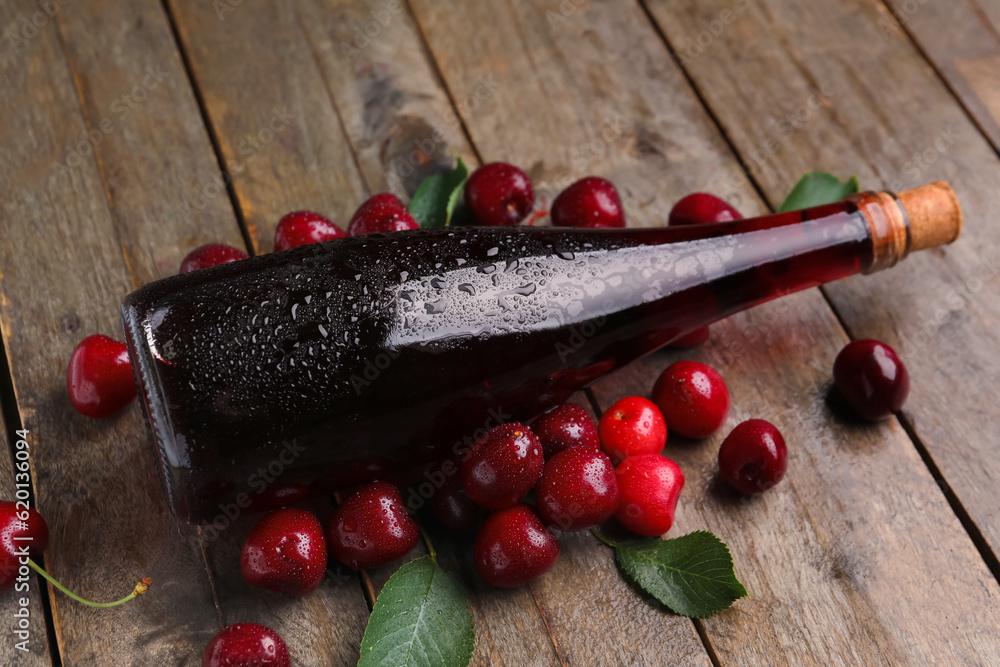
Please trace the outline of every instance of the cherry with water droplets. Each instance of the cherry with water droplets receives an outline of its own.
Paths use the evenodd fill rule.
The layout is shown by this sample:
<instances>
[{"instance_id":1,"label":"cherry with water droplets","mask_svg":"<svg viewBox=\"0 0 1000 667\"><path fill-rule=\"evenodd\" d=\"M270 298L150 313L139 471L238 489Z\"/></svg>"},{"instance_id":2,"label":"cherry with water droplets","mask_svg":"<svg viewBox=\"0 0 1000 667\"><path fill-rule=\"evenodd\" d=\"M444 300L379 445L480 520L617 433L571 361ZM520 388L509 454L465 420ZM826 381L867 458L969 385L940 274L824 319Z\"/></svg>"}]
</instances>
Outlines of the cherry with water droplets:
<instances>
[{"instance_id":1,"label":"cherry with water droplets","mask_svg":"<svg viewBox=\"0 0 1000 667\"><path fill-rule=\"evenodd\" d=\"M474 560L478 571L486 582L496 587L511 588L528 584L542 576L554 566L560 551L559 543L554 534L544 524L530 505L522 503L493 513L483 524L474 542Z\"/></svg>"},{"instance_id":2,"label":"cherry with water droplets","mask_svg":"<svg viewBox=\"0 0 1000 667\"><path fill-rule=\"evenodd\" d=\"M419 530L405 508L399 491L393 484L386 482L375 482L361 488L336 508L327 527L327 544L330 554L338 560L355 570L369 569L389 563L405 556L416 544L419 539Z\"/></svg>"},{"instance_id":3,"label":"cherry with water droplets","mask_svg":"<svg viewBox=\"0 0 1000 667\"><path fill-rule=\"evenodd\" d=\"M67 371L66 384L71 403L79 413L92 418L102 418L109 417L123 410L137 395L127 349L125 344L100 334L96 334L87 337L76 346L70 358Z\"/></svg>"},{"instance_id":4,"label":"cherry with water droplets","mask_svg":"<svg viewBox=\"0 0 1000 667\"><path fill-rule=\"evenodd\" d=\"M495 427L474 443L462 465L461 472L464 489L473 502L488 509L498 510L515 505L534 487L541 475L544 463L543 450L538 438L529 428L519 423L515 422Z\"/></svg>"},{"instance_id":5,"label":"cherry with water droplets","mask_svg":"<svg viewBox=\"0 0 1000 667\"><path fill-rule=\"evenodd\" d=\"M315 212L302 210L289 213L282 217L277 226L275 232L274 250L279 251L310 244L343 238L348 236L343 230L327 218Z\"/></svg>"},{"instance_id":6,"label":"cherry with water droplets","mask_svg":"<svg viewBox=\"0 0 1000 667\"><path fill-rule=\"evenodd\" d=\"M443 525L456 532L466 532L472 530L477 524L480 510L478 506L470 500L464 489L459 475L451 475L445 482L430 498L430 506L434 514Z\"/></svg>"},{"instance_id":7,"label":"cherry with water droplets","mask_svg":"<svg viewBox=\"0 0 1000 667\"><path fill-rule=\"evenodd\" d=\"M836 387L858 414L869 421L877 421L888 417L901 409L909 393L910 380L907 369L893 348L877 340L863 339L851 342L840 351L835 360L833 376Z\"/></svg>"},{"instance_id":8,"label":"cherry with water droplets","mask_svg":"<svg viewBox=\"0 0 1000 667\"><path fill-rule=\"evenodd\" d=\"M0 592L7 590L13 586L17 576L22 556L36 557L42 554L48 543L49 535L47 524L41 514L32 508L18 508L17 503L10 501L0 501Z\"/></svg>"},{"instance_id":9,"label":"cherry with water droplets","mask_svg":"<svg viewBox=\"0 0 1000 667\"><path fill-rule=\"evenodd\" d=\"M203 652L202 663L203 667L290 667L291 663L289 652L285 642L275 631L264 625L253 623L238 623L227 627L217 634L209 643Z\"/></svg>"},{"instance_id":10,"label":"cherry with water droplets","mask_svg":"<svg viewBox=\"0 0 1000 667\"><path fill-rule=\"evenodd\" d=\"M464 193L466 203L471 213L479 224L490 226L504 226L515 225L524 220L533 208L535 199L534 190L530 179L525 172L515 166L500 161L481 166L469 178L466 184Z\"/></svg>"},{"instance_id":11,"label":"cherry with water droplets","mask_svg":"<svg viewBox=\"0 0 1000 667\"><path fill-rule=\"evenodd\" d=\"M598 425L601 447L616 464L626 458L640 454L657 454L664 448L667 438L667 426L658 407L647 399L637 396L630 396L621 399L611 406L602 416Z\"/></svg>"},{"instance_id":12,"label":"cherry with water droplets","mask_svg":"<svg viewBox=\"0 0 1000 667\"><path fill-rule=\"evenodd\" d=\"M353 215L349 223L347 232L350 237L378 233L386 233L420 228L419 224L406 209L398 197L390 193L381 193L373 196L364 202Z\"/></svg>"},{"instance_id":13,"label":"cherry with water droplets","mask_svg":"<svg viewBox=\"0 0 1000 667\"><path fill-rule=\"evenodd\" d=\"M243 546L241 557L241 571L246 581L253 586L298 597L304 596L318 588L324 577L327 563L327 548L322 525L312 513L301 509L285 508L266 515L252 529Z\"/></svg>"},{"instance_id":14,"label":"cherry with water droplets","mask_svg":"<svg viewBox=\"0 0 1000 667\"><path fill-rule=\"evenodd\" d=\"M547 459L570 447L581 446L596 450L600 444L597 427L589 413L582 407L576 404L568 403L553 408L539 416L531 425L531 429L537 436L543 448L543 456Z\"/></svg>"},{"instance_id":15,"label":"cherry with water droplets","mask_svg":"<svg viewBox=\"0 0 1000 667\"><path fill-rule=\"evenodd\" d=\"M248 254L242 250L225 244L212 243L199 246L186 255L181 263L179 273L186 273L248 258Z\"/></svg>"},{"instance_id":16,"label":"cherry with water droplets","mask_svg":"<svg viewBox=\"0 0 1000 667\"><path fill-rule=\"evenodd\" d=\"M575 182L557 196L551 207L552 225L560 227L614 228L625 227L624 209L616 187L606 179L590 176Z\"/></svg>"},{"instance_id":17,"label":"cherry with water droplets","mask_svg":"<svg viewBox=\"0 0 1000 667\"><path fill-rule=\"evenodd\" d=\"M564 531L583 530L602 523L614 514L619 504L619 491L614 466L606 454L599 450L579 447L572 447L555 455L545 465L542 476L536 488L538 512L545 523Z\"/></svg>"},{"instance_id":18,"label":"cherry with water droplets","mask_svg":"<svg viewBox=\"0 0 1000 667\"><path fill-rule=\"evenodd\" d=\"M721 476L735 489L745 494L751 495L761 493L775 486L784 476L787 466L787 449L785 441L779 430L773 424L761 419L751 419L738 424L724 441L720 449L718 459Z\"/></svg>"},{"instance_id":19,"label":"cherry with water droplets","mask_svg":"<svg viewBox=\"0 0 1000 667\"><path fill-rule=\"evenodd\" d=\"M659 377L653 387L652 398L660 410L670 431L691 438L705 438L717 431L725 421L730 410L730 395L724 380L716 370L705 364L693 361L679 361L669 366Z\"/></svg>"},{"instance_id":20,"label":"cherry with water droplets","mask_svg":"<svg viewBox=\"0 0 1000 667\"><path fill-rule=\"evenodd\" d=\"M659 536L669 531L673 524L676 507L685 479L680 467L673 460L658 454L642 454L626 458L616 469L620 500L615 516L624 527L637 534L649 537Z\"/></svg>"}]
</instances>

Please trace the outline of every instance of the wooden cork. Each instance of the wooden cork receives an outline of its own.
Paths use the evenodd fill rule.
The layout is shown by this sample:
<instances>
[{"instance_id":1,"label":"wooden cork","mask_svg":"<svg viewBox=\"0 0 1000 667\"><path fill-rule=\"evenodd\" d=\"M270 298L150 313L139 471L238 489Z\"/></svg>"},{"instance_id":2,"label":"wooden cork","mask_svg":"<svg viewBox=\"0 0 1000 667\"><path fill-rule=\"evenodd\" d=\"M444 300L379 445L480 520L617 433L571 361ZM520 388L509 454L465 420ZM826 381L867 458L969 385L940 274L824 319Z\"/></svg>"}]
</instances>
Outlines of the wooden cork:
<instances>
[{"instance_id":1,"label":"wooden cork","mask_svg":"<svg viewBox=\"0 0 1000 667\"><path fill-rule=\"evenodd\" d=\"M947 182L937 181L927 185L898 193L898 200L906 212L909 222L910 252L931 248L951 243L957 239L960 234L963 222L961 207L954 191Z\"/></svg>"}]
</instances>

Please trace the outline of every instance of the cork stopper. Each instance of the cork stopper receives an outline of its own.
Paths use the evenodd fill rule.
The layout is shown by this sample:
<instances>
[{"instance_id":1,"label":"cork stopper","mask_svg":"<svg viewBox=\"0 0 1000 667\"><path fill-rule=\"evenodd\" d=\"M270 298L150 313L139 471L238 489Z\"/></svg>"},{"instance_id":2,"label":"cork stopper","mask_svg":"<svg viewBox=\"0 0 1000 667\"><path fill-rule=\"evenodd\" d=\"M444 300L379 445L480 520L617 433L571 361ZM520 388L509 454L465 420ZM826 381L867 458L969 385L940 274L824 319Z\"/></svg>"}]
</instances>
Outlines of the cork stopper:
<instances>
[{"instance_id":1,"label":"cork stopper","mask_svg":"<svg viewBox=\"0 0 1000 667\"><path fill-rule=\"evenodd\" d=\"M897 198L905 211L909 222L910 252L931 248L951 243L959 237L963 221L961 207L954 191L947 182L937 181L924 186L900 192Z\"/></svg>"}]
</instances>

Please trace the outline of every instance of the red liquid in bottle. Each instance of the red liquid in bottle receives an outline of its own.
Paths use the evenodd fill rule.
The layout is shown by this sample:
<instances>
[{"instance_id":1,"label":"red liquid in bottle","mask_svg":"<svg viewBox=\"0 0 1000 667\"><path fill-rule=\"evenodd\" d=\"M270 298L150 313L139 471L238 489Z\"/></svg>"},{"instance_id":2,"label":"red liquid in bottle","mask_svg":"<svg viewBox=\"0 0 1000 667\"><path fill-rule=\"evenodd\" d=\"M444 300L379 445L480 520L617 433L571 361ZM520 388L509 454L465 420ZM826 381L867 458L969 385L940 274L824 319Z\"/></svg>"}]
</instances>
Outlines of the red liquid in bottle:
<instances>
[{"instance_id":1,"label":"red liquid in bottle","mask_svg":"<svg viewBox=\"0 0 1000 667\"><path fill-rule=\"evenodd\" d=\"M409 484L463 453L474 435L505 421L527 419L568 398L575 390L692 330L772 298L868 270L874 261L870 222L851 202L809 210L715 225L645 229L462 228L423 230L332 241L177 276L146 285L129 296L122 307L125 332L153 433L163 482L172 508L180 517L201 523L219 515L221 503L258 501L284 488L330 490L378 478Z\"/></svg>"}]
</instances>

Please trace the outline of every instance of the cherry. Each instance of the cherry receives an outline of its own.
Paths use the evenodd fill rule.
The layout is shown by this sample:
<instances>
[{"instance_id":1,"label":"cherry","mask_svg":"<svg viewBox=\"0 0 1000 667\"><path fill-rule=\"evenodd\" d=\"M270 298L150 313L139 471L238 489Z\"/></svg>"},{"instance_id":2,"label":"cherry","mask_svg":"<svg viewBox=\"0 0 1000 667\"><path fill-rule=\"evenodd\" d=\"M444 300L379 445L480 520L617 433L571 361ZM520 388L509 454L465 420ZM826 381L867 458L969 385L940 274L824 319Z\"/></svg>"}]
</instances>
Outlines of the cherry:
<instances>
[{"instance_id":1,"label":"cherry","mask_svg":"<svg viewBox=\"0 0 1000 667\"><path fill-rule=\"evenodd\" d=\"M543 448L544 457L548 459L567 448L581 446L597 450L600 444L597 428L589 413L581 406L574 404L563 404L551 409L540 416L534 421L531 428L538 437Z\"/></svg>"},{"instance_id":2,"label":"cherry","mask_svg":"<svg viewBox=\"0 0 1000 667\"><path fill-rule=\"evenodd\" d=\"M225 244L212 243L199 246L185 256L181 263L179 272L181 274L248 258L248 254L242 250Z\"/></svg>"},{"instance_id":3,"label":"cherry","mask_svg":"<svg viewBox=\"0 0 1000 667\"><path fill-rule=\"evenodd\" d=\"M683 198L674 205L668 217L668 225L672 226L740 220L744 217L734 208L722 199L708 193L693 193ZM710 335L709 327L702 327L671 341L670 346L678 348L687 348L696 347L705 343Z\"/></svg>"},{"instance_id":4,"label":"cherry","mask_svg":"<svg viewBox=\"0 0 1000 667\"><path fill-rule=\"evenodd\" d=\"M277 226L275 232L274 251L280 251L304 245L342 238L347 236L343 230L325 217L317 213L309 211L294 211L282 217Z\"/></svg>"},{"instance_id":5,"label":"cherry","mask_svg":"<svg viewBox=\"0 0 1000 667\"><path fill-rule=\"evenodd\" d=\"M672 526L677 502L685 481L682 471L674 461L658 454L640 454L626 459L618 466L616 473L620 496L620 503L615 515L619 522L632 532L649 537L659 536L669 531Z\"/></svg>"},{"instance_id":6,"label":"cherry","mask_svg":"<svg viewBox=\"0 0 1000 667\"><path fill-rule=\"evenodd\" d=\"M581 530L603 523L615 513L619 504L619 493L615 471L610 459L600 450L580 447L572 447L557 454L546 463L542 476L536 488L538 512L545 523L565 531Z\"/></svg>"},{"instance_id":7,"label":"cherry","mask_svg":"<svg viewBox=\"0 0 1000 667\"><path fill-rule=\"evenodd\" d=\"M534 190L530 179L524 171L510 164L495 162L481 166L471 175L465 186L465 200L474 218L482 225L495 226L516 225L526 217L533 208L535 199Z\"/></svg>"},{"instance_id":8,"label":"cherry","mask_svg":"<svg viewBox=\"0 0 1000 667\"><path fill-rule=\"evenodd\" d=\"M534 487L541 475L544 463L543 450L538 438L529 428L519 423L515 422L495 427L474 443L463 462L461 472L464 489L473 502L488 509L498 510L513 506Z\"/></svg>"},{"instance_id":9,"label":"cherry","mask_svg":"<svg viewBox=\"0 0 1000 667\"><path fill-rule=\"evenodd\" d=\"M286 644L276 632L266 626L254 623L238 623L227 627L217 634L205 648L202 659L202 667L290 667L291 661Z\"/></svg>"},{"instance_id":10,"label":"cherry","mask_svg":"<svg viewBox=\"0 0 1000 667\"><path fill-rule=\"evenodd\" d=\"M430 506L436 517L448 528L456 532L466 532L474 528L478 520L479 508L470 500L463 487L460 476L453 475L438 489L430 499Z\"/></svg>"},{"instance_id":11,"label":"cherry","mask_svg":"<svg viewBox=\"0 0 1000 667\"><path fill-rule=\"evenodd\" d=\"M705 364L692 361L679 361L666 368L654 384L652 398L661 411L670 431L691 438L705 438L719 429L726 420L730 407L730 395L724 380L716 370Z\"/></svg>"},{"instance_id":12,"label":"cherry","mask_svg":"<svg viewBox=\"0 0 1000 667\"><path fill-rule=\"evenodd\" d=\"M851 406L864 418L871 421L878 421L900 410L908 395L910 382L907 369L894 350L886 344L876 340L864 339L851 342L840 351L835 360L833 372L835 385Z\"/></svg>"},{"instance_id":13,"label":"cherry","mask_svg":"<svg viewBox=\"0 0 1000 667\"><path fill-rule=\"evenodd\" d=\"M250 532L243 546L241 557L241 571L247 582L253 586L298 597L302 597L318 588L324 577L327 563L327 551L323 528L318 519L308 511L286 507L268 514L259 521Z\"/></svg>"},{"instance_id":14,"label":"cherry","mask_svg":"<svg viewBox=\"0 0 1000 667\"><path fill-rule=\"evenodd\" d=\"M647 399L637 396L630 396L621 399L610 407L602 416L598 425L602 449L607 453L613 462L617 463L628 457L640 454L657 454L664 448L667 438L667 426L658 407Z\"/></svg>"},{"instance_id":15,"label":"cherry","mask_svg":"<svg viewBox=\"0 0 1000 667\"><path fill-rule=\"evenodd\" d=\"M743 216L733 207L724 200L711 194L705 193L692 193L679 200L670 211L668 218L668 225L673 226L706 223L714 223L741 220Z\"/></svg>"},{"instance_id":16,"label":"cherry","mask_svg":"<svg viewBox=\"0 0 1000 667\"><path fill-rule=\"evenodd\" d=\"M553 225L563 227L587 227L592 228L625 227L624 210L618 193L614 185L608 180L597 177L586 177L572 184L557 196L551 207L551 216Z\"/></svg>"},{"instance_id":17,"label":"cherry","mask_svg":"<svg viewBox=\"0 0 1000 667\"><path fill-rule=\"evenodd\" d=\"M420 228L418 222L409 214L399 198L390 193L381 193L373 196L367 200L359 207L350 220L347 233L350 237L376 233L386 233Z\"/></svg>"},{"instance_id":18,"label":"cherry","mask_svg":"<svg viewBox=\"0 0 1000 667\"><path fill-rule=\"evenodd\" d=\"M787 447L781 434L775 426L765 420L751 419L738 424L724 441L719 452L719 468L724 479L738 491L750 495L764 492L777 484L784 476L787 466Z\"/></svg>"},{"instance_id":19,"label":"cherry","mask_svg":"<svg viewBox=\"0 0 1000 667\"><path fill-rule=\"evenodd\" d=\"M72 404L79 413L92 418L105 418L122 411L137 395L126 345L104 335L96 334L83 339L75 348L69 360L66 382L68 394Z\"/></svg>"},{"instance_id":20,"label":"cherry","mask_svg":"<svg viewBox=\"0 0 1000 667\"><path fill-rule=\"evenodd\" d=\"M335 510L326 530L328 548L335 558L355 570L369 569L383 565L403 557L415 546L419 538L419 530L407 512L398 489L389 482L374 482L363 487L352 495Z\"/></svg>"},{"instance_id":21,"label":"cherry","mask_svg":"<svg viewBox=\"0 0 1000 667\"><path fill-rule=\"evenodd\" d=\"M474 558L477 569L486 582L496 587L511 588L527 584L542 576L554 566L560 551L559 543L555 536L542 522L530 505L521 503L512 507L495 512L484 523L474 542Z\"/></svg>"},{"instance_id":22,"label":"cherry","mask_svg":"<svg viewBox=\"0 0 1000 667\"><path fill-rule=\"evenodd\" d=\"M21 558L31 556L36 557L42 554L48 542L49 536L47 524L42 516L32 508L18 508L17 503L9 501L0 501L0 592L11 588L16 580Z\"/></svg>"}]
</instances>

